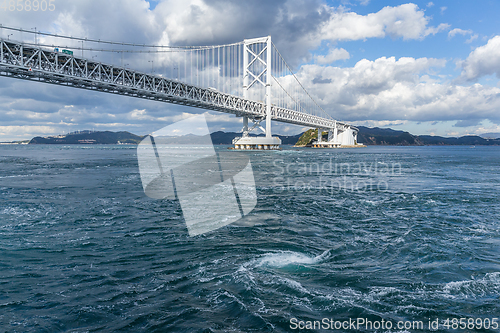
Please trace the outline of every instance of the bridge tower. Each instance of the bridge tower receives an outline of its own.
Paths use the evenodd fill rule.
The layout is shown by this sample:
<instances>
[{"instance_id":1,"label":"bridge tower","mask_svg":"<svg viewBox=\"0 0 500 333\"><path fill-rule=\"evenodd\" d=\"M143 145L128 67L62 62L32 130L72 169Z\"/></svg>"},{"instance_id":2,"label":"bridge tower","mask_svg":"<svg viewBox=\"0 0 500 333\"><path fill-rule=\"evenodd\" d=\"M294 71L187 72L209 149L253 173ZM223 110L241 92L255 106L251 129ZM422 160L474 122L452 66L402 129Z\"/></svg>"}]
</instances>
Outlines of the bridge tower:
<instances>
[{"instance_id":1,"label":"bridge tower","mask_svg":"<svg viewBox=\"0 0 500 333\"><path fill-rule=\"evenodd\" d=\"M266 150L279 149L281 142L280 138L272 137L271 126L271 100L272 70L271 66L272 62L272 47L271 36L266 37L251 39L245 39L243 48L243 95L244 99L250 99L250 89L255 85L260 85L265 87L265 106L266 108L265 117L255 117L251 118L253 125L250 129L248 125L249 116L243 116L243 122L242 137L233 140L236 149L261 149ZM259 128L265 133L265 137L250 137L249 134L254 128ZM265 118L265 130L260 124Z\"/></svg>"}]
</instances>

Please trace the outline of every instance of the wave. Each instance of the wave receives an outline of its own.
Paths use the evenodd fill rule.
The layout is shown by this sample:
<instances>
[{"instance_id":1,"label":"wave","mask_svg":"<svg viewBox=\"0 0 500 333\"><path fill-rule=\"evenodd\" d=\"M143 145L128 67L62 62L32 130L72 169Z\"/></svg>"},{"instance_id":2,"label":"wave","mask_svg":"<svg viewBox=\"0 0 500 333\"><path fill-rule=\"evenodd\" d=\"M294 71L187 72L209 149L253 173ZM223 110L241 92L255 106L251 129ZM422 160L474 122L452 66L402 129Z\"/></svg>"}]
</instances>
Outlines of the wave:
<instances>
[{"instance_id":1,"label":"wave","mask_svg":"<svg viewBox=\"0 0 500 333\"><path fill-rule=\"evenodd\" d=\"M259 267L263 266L279 268L285 267L291 265L311 265L318 264L326 260L330 257L330 250L326 250L321 254L317 256L313 257L301 253L290 251L282 251L275 253L268 253L257 259L257 263L256 266Z\"/></svg>"},{"instance_id":2,"label":"wave","mask_svg":"<svg viewBox=\"0 0 500 333\"><path fill-rule=\"evenodd\" d=\"M453 296L466 297L470 297L474 298L476 297L491 296L500 293L500 272L486 273L482 278L478 279L458 281L446 283L443 288L443 292L448 295Z\"/></svg>"}]
</instances>

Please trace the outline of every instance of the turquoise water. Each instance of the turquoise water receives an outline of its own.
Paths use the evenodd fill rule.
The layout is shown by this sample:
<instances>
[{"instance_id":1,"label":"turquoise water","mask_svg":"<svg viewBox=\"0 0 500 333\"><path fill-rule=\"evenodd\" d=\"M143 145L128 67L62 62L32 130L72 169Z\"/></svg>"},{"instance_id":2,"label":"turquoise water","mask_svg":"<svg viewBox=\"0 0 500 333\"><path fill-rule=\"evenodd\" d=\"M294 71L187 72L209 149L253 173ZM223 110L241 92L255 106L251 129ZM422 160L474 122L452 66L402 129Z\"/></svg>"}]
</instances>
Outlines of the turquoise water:
<instances>
[{"instance_id":1,"label":"turquoise water","mask_svg":"<svg viewBox=\"0 0 500 333\"><path fill-rule=\"evenodd\" d=\"M484 320L500 316L500 147L370 147L362 149L323 150L287 148L278 152L249 152L257 186L258 202L252 213L236 223L200 236L189 237L178 201L150 199L144 195L138 170L135 146L20 146L0 146L0 332L93 332L97 331L156 332L293 332L292 318L305 323L327 319L337 321L361 318L372 321L423 321L424 329L371 329L362 327L355 331L380 332L450 332L499 331L474 328L459 329L445 328L446 319L469 318ZM428 322L437 319L438 330L428 329Z\"/></svg>"}]
</instances>

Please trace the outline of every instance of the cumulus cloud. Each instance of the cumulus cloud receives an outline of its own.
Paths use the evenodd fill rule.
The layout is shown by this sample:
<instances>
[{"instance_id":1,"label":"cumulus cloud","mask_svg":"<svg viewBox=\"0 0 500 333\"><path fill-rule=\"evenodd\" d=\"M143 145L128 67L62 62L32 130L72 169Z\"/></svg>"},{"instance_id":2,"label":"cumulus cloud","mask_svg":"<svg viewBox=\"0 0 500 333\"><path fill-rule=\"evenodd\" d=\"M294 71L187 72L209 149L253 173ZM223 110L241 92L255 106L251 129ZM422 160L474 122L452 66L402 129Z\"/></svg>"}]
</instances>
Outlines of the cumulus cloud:
<instances>
[{"instance_id":1,"label":"cumulus cloud","mask_svg":"<svg viewBox=\"0 0 500 333\"><path fill-rule=\"evenodd\" d=\"M250 2L244 1L198 0L178 1L174 0L167 0L160 3L155 9L155 17L169 37L170 43L176 45L207 45L233 43L244 39L272 35L274 42L283 54L287 54L287 59L293 66L309 56L309 50L316 48L321 42L321 37L318 33L320 28L330 17L329 7L322 4L321 0L282 0L276 1L258 0Z\"/></svg>"},{"instance_id":2,"label":"cumulus cloud","mask_svg":"<svg viewBox=\"0 0 500 333\"><path fill-rule=\"evenodd\" d=\"M500 78L500 36L495 36L489 40L487 44L479 47L470 53L466 60L458 63L462 68L461 79L472 81L486 75L496 74L497 77Z\"/></svg>"},{"instance_id":3,"label":"cumulus cloud","mask_svg":"<svg viewBox=\"0 0 500 333\"><path fill-rule=\"evenodd\" d=\"M421 39L429 35L438 33L449 28L448 24L443 23L435 27L428 26L430 18L425 15L424 11L419 9L417 5L410 3L394 7L386 6L378 12L366 15L362 15L352 12L346 12L341 9L332 13L330 20L323 29L323 34L324 38L334 41L361 40L368 38L382 38L388 35L394 38L403 38L403 40L417 39Z\"/></svg>"},{"instance_id":4,"label":"cumulus cloud","mask_svg":"<svg viewBox=\"0 0 500 333\"><path fill-rule=\"evenodd\" d=\"M465 30L458 28L456 28L449 31L448 36L450 39L459 34L464 36L471 35L466 41L468 44L478 38L478 36L477 34L473 34L473 31L469 29L470 30Z\"/></svg>"},{"instance_id":5,"label":"cumulus cloud","mask_svg":"<svg viewBox=\"0 0 500 333\"><path fill-rule=\"evenodd\" d=\"M149 10L149 4L143 0L104 1L94 0L55 1L56 10L43 12L27 11L18 12L14 15L1 10L0 17L4 26L23 27L27 29L36 25L38 31L46 31L65 35L123 41L125 39L130 42L142 43L157 39L157 25L152 11ZM16 33L13 38L17 39L28 36Z\"/></svg>"},{"instance_id":6,"label":"cumulus cloud","mask_svg":"<svg viewBox=\"0 0 500 333\"><path fill-rule=\"evenodd\" d=\"M449 38L453 38L454 36L458 34L463 35L468 35L473 33L473 31L471 30L465 30L458 28L454 28L448 32L448 36Z\"/></svg>"},{"instance_id":7,"label":"cumulus cloud","mask_svg":"<svg viewBox=\"0 0 500 333\"><path fill-rule=\"evenodd\" d=\"M366 120L362 121L357 121L356 124L357 126L376 127L382 127L395 126L404 125L408 123L408 121L404 120L392 120L388 121L382 120L384 121L372 120Z\"/></svg>"},{"instance_id":8,"label":"cumulus cloud","mask_svg":"<svg viewBox=\"0 0 500 333\"><path fill-rule=\"evenodd\" d=\"M322 55L318 56L315 57L315 62L319 64L330 64L338 60L345 60L350 58L350 56L349 52L342 48L334 48L329 50L328 54L323 56Z\"/></svg>"},{"instance_id":9,"label":"cumulus cloud","mask_svg":"<svg viewBox=\"0 0 500 333\"><path fill-rule=\"evenodd\" d=\"M12 139L10 140L21 140L32 137L37 136L51 135L57 131L57 127L51 126L41 125L43 126L36 126L25 125L21 126L0 126L0 137L7 137Z\"/></svg>"},{"instance_id":10,"label":"cumulus cloud","mask_svg":"<svg viewBox=\"0 0 500 333\"><path fill-rule=\"evenodd\" d=\"M468 39L466 41L467 44L469 44L478 38L478 36L479 35L475 34L473 35Z\"/></svg>"},{"instance_id":11,"label":"cumulus cloud","mask_svg":"<svg viewBox=\"0 0 500 333\"><path fill-rule=\"evenodd\" d=\"M447 61L441 59L423 58L402 58L398 59L382 57L373 61L365 59L359 61L353 68L343 68L331 66L324 67L316 65L310 65L304 66L298 75L302 82L306 83L308 89L326 110L335 110L334 117L341 120L354 121L370 120L379 121L392 121L399 120L422 121L437 120L441 121L461 119L490 119L500 120L500 116L497 111L500 106L500 89L496 87L490 87L477 84L470 86L463 86L437 80L426 79L434 69L444 67ZM331 82L313 83L326 78L330 78Z\"/></svg>"}]
</instances>

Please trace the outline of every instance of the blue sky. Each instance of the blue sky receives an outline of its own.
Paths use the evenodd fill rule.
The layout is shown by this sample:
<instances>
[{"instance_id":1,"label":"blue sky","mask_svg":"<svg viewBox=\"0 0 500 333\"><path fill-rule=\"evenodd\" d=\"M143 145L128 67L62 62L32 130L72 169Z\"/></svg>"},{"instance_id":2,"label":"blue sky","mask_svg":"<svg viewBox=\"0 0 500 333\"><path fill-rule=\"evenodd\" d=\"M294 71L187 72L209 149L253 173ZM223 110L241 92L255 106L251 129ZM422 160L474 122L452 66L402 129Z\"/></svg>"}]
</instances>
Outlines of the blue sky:
<instances>
[{"instance_id":1,"label":"blue sky","mask_svg":"<svg viewBox=\"0 0 500 333\"><path fill-rule=\"evenodd\" d=\"M500 1L482 1L479 6L477 2L458 0L456 1L435 1L428 7L431 2L427 1L411 1L425 11L425 15L429 16L431 25L450 24L450 29L444 32L429 36L422 40L403 40L399 38L372 38L364 40L339 42L338 46L348 49L352 57L341 64L344 66L354 66L356 62L364 58L375 59L385 56L406 57L419 58L423 57L444 58L452 60L459 59L465 59L473 49L484 44L489 38L500 34L500 27L498 16L500 9ZM401 1L377 1L366 4L344 5L359 14L364 15L377 12L387 6L396 6L406 3ZM451 61L441 73L457 76L461 73ZM473 32L465 35L457 34L452 38L448 37L448 32L456 28ZM333 6L342 5L341 1L327 1ZM476 39L467 44L472 35L477 35Z\"/></svg>"},{"instance_id":2,"label":"blue sky","mask_svg":"<svg viewBox=\"0 0 500 333\"><path fill-rule=\"evenodd\" d=\"M414 134L453 136L500 132L500 25L497 18L500 8L500 1L385 1L361 0L339 1L305 0L257 0L250 2L223 0L161 0L148 2L144 0L75 0L56 2L56 10L52 12L0 12L0 24L104 40L169 45L210 45L236 42L249 38L272 35L273 41L289 63L295 68L297 76L322 107L337 119L358 125L385 127L407 130ZM26 139L36 135L53 135L81 129L111 130L127 130L137 134L146 134L203 110L11 79L0 77L0 141ZM213 130L238 131L241 127L241 119L225 114L212 114ZM151 71L151 64L146 56L132 55L123 60L134 70ZM274 132L282 134L297 134L305 128L275 123ZM167 58L154 58L158 73L162 66L168 66ZM99 55L99 61L120 61L114 56ZM25 40L33 36L16 34L9 38ZM8 32L0 31L4 39Z\"/></svg>"}]
</instances>

